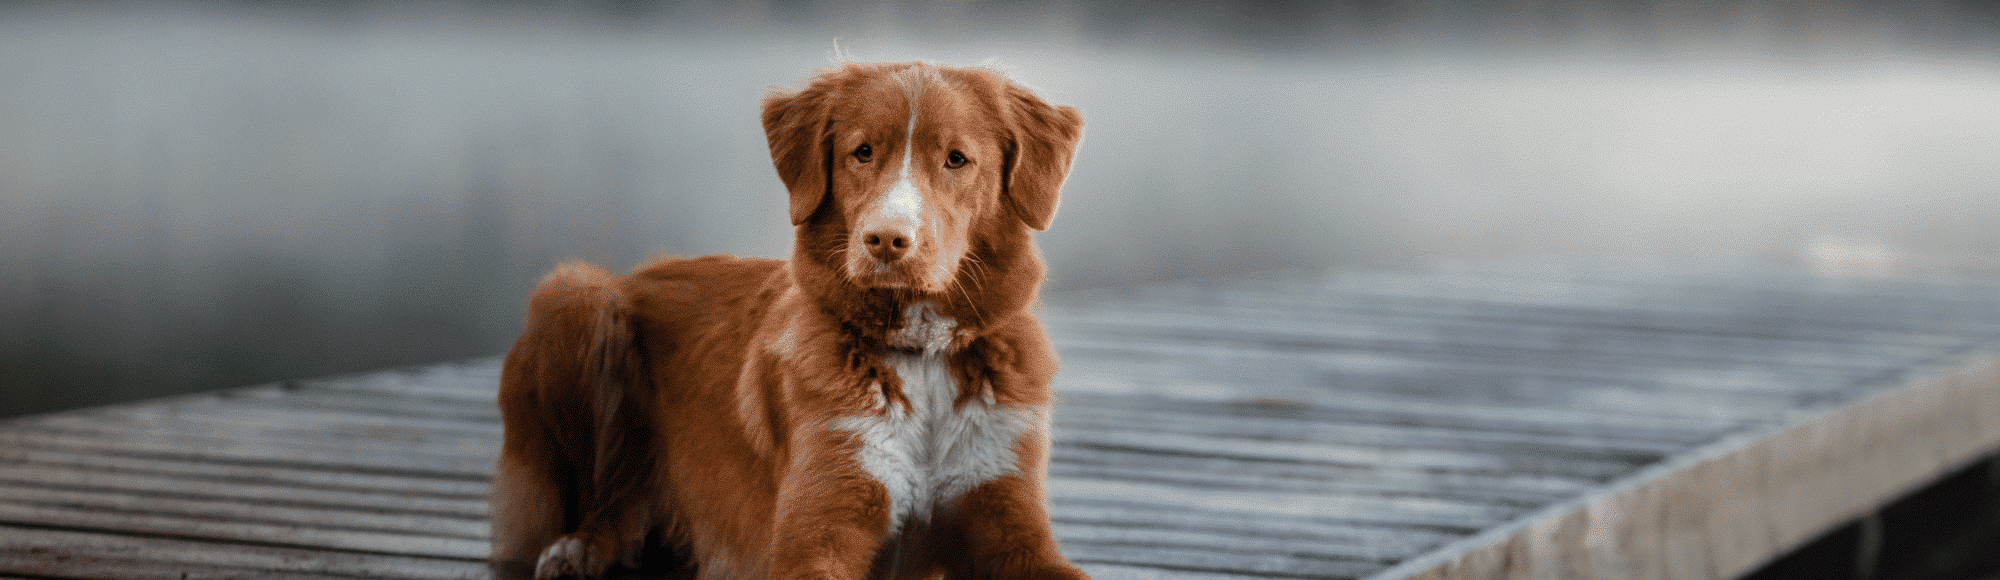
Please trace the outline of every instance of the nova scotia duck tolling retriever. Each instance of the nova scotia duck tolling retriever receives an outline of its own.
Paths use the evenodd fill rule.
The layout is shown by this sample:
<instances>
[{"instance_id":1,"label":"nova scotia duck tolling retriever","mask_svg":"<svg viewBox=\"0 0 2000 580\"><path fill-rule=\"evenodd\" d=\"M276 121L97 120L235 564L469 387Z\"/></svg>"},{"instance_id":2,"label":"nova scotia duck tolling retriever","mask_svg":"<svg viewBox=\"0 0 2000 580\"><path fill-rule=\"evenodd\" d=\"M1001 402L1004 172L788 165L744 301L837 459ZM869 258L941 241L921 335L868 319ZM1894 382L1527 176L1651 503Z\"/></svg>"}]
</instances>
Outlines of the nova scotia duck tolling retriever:
<instances>
[{"instance_id":1,"label":"nova scotia duck tolling retriever","mask_svg":"<svg viewBox=\"0 0 2000 580\"><path fill-rule=\"evenodd\" d=\"M1032 310L1045 270L1032 235L1050 225L1083 128L1077 108L1052 105L991 69L844 62L820 71L796 89L775 89L762 99L762 121L776 170L788 191L795 243L789 260L721 256L654 260L621 277L589 264L566 263L547 275L530 300L525 330L506 358L498 396L506 431L490 503L495 568L543 579L627 574L700 579L1085 579L1061 553L1050 531L1045 486L1050 443L1051 383L1058 357Z\"/></svg>"}]
</instances>

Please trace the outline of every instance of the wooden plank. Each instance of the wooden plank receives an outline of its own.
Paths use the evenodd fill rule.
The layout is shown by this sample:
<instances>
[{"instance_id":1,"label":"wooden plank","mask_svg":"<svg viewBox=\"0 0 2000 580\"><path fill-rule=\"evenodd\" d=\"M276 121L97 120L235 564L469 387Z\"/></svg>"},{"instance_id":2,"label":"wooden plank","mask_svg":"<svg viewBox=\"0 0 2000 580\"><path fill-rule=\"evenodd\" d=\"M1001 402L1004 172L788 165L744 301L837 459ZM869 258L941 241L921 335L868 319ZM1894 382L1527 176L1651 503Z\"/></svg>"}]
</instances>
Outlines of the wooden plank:
<instances>
[{"instance_id":1,"label":"wooden plank","mask_svg":"<svg viewBox=\"0 0 2000 580\"><path fill-rule=\"evenodd\" d=\"M489 486L484 478L446 478L359 472L338 466L302 465L295 462L256 462L222 461L210 456L181 453L149 453L99 447L73 448L45 447L17 440L12 445L0 449L0 465L17 465L43 469L83 472L106 472L152 475L180 480L191 486L224 486L240 484L263 484L310 490L323 490L464 500L484 500Z\"/></svg>"},{"instance_id":2,"label":"wooden plank","mask_svg":"<svg viewBox=\"0 0 2000 580\"><path fill-rule=\"evenodd\" d=\"M1734 438L1683 456L1610 487L1377 574L1373 578L1529 578L1587 576L1631 578L1727 578L1739 575L1830 527L2000 447L2000 351L1991 351L1938 369L1903 386L1875 394L1864 401L1766 431Z\"/></svg>"},{"instance_id":3,"label":"wooden plank","mask_svg":"<svg viewBox=\"0 0 2000 580\"><path fill-rule=\"evenodd\" d=\"M315 403L329 397L304 397L305 405L289 405L290 397L276 400L275 396L243 396L219 397L206 401L195 401L169 408L132 408L52 415L29 420L31 424L56 426L96 424L109 425L130 425L152 430L197 432L222 426L234 429L252 429L274 434L333 429L342 431L342 438L392 440L414 435L440 434L463 437L484 438L499 433L502 425L496 420L427 417L409 413L395 414L376 413L366 409L346 409Z\"/></svg>"},{"instance_id":4,"label":"wooden plank","mask_svg":"<svg viewBox=\"0 0 2000 580\"><path fill-rule=\"evenodd\" d=\"M460 559L421 558L340 551L117 533L103 533L71 529L28 527L0 524L0 573L38 578L107 578L145 580L272 578L281 580L319 578L371 578L425 580L479 580L493 577L485 562Z\"/></svg>"},{"instance_id":5,"label":"wooden plank","mask_svg":"<svg viewBox=\"0 0 2000 580\"><path fill-rule=\"evenodd\" d=\"M1628 377L1651 371L1687 368L1756 368L1769 375L1797 377L1798 383L1815 384L1820 380L1918 363L1936 350L1889 352L1885 349L1836 349L1816 344L1799 345L1783 350L1763 349L1737 344L1676 345L1675 341L1664 337L1614 338L1599 332L1540 337L1524 332L1467 340L1464 330L1438 329L1433 337L1341 336L1275 326L1259 329L1182 328L1160 324L1130 325L1060 336L1059 346L1103 350L1136 349L1202 360L1239 358L1280 359L1295 366L1321 361L1334 364L1355 362L1352 356L1323 359L1301 353L1366 353L1419 361L1404 368L1422 368L1427 363L1456 363L1489 374L1523 367L1530 372L1566 371ZM1622 342L1648 346L1615 346Z\"/></svg>"},{"instance_id":6,"label":"wooden plank","mask_svg":"<svg viewBox=\"0 0 2000 580\"><path fill-rule=\"evenodd\" d=\"M1227 546L1206 545L1192 546L1147 546L1101 545L1087 541L1065 542L1065 554L1081 567L1092 571L1098 564L1115 564L1181 573L1247 576L1266 578L1329 578L1352 577L1380 567L1379 563L1365 560L1301 557L1295 555L1232 550Z\"/></svg>"},{"instance_id":7,"label":"wooden plank","mask_svg":"<svg viewBox=\"0 0 2000 580\"><path fill-rule=\"evenodd\" d=\"M1525 474L1463 474L1365 468L1353 469L1314 469L1310 466L1284 465L1256 465L1214 460L1164 460L1143 464L1075 458L1067 450L1050 469L1051 477L1140 482L1203 489L1300 494L1330 494L1394 496L1412 496L1531 509L1572 497L1595 486L1594 482Z\"/></svg>"},{"instance_id":8,"label":"wooden plank","mask_svg":"<svg viewBox=\"0 0 2000 580\"><path fill-rule=\"evenodd\" d=\"M254 543L258 545L308 549L329 549L376 554L480 560L491 550L484 535L466 537L461 534L444 535L439 531L416 532L375 528L357 514L325 509L311 515L329 521L357 522L335 526L306 526L295 522L264 519L306 515L303 509L235 504L241 507L231 511L220 501L200 502L164 499L116 502L117 506L103 500L103 495L77 491L69 502L49 497L50 504L20 488L4 490L23 498L0 501L0 523L13 526L34 525L56 525L72 529L118 530L122 533L195 540ZM244 513L269 513L254 521L240 518ZM454 527L447 522L434 525L438 528ZM232 515L239 519L217 521Z\"/></svg>"},{"instance_id":9,"label":"wooden plank","mask_svg":"<svg viewBox=\"0 0 2000 580\"><path fill-rule=\"evenodd\" d=\"M0 466L0 484L22 487L108 491L125 490L192 499L214 499L275 506L292 505L309 505L325 507L347 507L385 512L398 512L444 518L479 518L484 516L486 507L484 499L457 499L429 496L329 489L308 489L291 486L242 483L231 485L211 484L179 478L139 474L64 469L47 467Z\"/></svg>"},{"instance_id":10,"label":"wooden plank","mask_svg":"<svg viewBox=\"0 0 2000 580\"><path fill-rule=\"evenodd\" d=\"M302 388L269 398L247 399L233 402L231 408L250 406L307 411L342 412L378 417L466 423L465 429L490 430L499 428L500 418L491 384L477 396L393 393L365 389L339 388L336 383L326 387Z\"/></svg>"},{"instance_id":11,"label":"wooden plank","mask_svg":"<svg viewBox=\"0 0 2000 580\"><path fill-rule=\"evenodd\" d=\"M1203 356L1191 352L1172 360L1151 361L1134 357L1114 357L1085 351L1099 357L1091 367L1067 374L1068 398L1084 395L1132 396L1140 395L1282 409L1295 406L1302 413L1337 415L1371 415L1377 408L1408 421L1425 414L1444 422L1456 416L1467 422L1499 424L1494 420L1533 415L1535 420L1517 421L1521 429L1561 432L1572 426L1594 436L1633 438L1701 439L1704 434L1769 415L1773 410L1795 408L1802 400L1839 400L1848 396L1846 386L1788 390L1673 388L1606 379L1601 389L1590 389L1587 381L1504 375L1509 369L1502 366L1481 371L1436 368L1426 371L1394 372L1354 372L1334 366L1297 366L1248 358ZM1767 374L1753 369L1662 368L1649 372L1656 382L1734 382L1762 380ZM1852 374L1825 381L1845 386L1870 375ZM1404 400L1438 403L1420 407L1403 405ZM1588 424L1608 424L1614 428L1590 430ZM1124 350L1135 346L1127 343L1109 347ZM1493 410L1519 410L1521 414L1497 413ZM1357 416L1356 421L1382 423Z\"/></svg>"},{"instance_id":12,"label":"wooden plank","mask_svg":"<svg viewBox=\"0 0 2000 580\"><path fill-rule=\"evenodd\" d=\"M244 470L265 470L273 468L293 468L309 471L341 471L350 473L482 483L490 479L491 463L476 457L448 457L445 464L424 461L435 457L367 454L357 454L354 446L335 447L330 450L301 445L255 444L222 438L176 437L146 438L143 433L112 431L53 432L36 429L0 430L0 446L66 449L118 457L188 458Z\"/></svg>"},{"instance_id":13,"label":"wooden plank","mask_svg":"<svg viewBox=\"0 0 2000 580\"><path fill-rule=\"evenodd\" d=\"M1136 514L1130 510L1079 502L1060 507L1054 518L1057 535L1064 539L1092 539L1102 543L1114 542L1123 537L1144 537L1152 531L1202 533L1232 538L1258 538L1307 543L1328 554L1367 559L1393 558L1414 555L1458 536L1447 531L1417 526L1373 526L1300 518L1272 518L1248 514L1212 513L1172 510ZM1216 541L1204 539L1188 545L1211 544Z\"/></svg>"},{"instance_id":14,"label":"wooden plank","mask_svg":"<svg viewBox=\"0 0 2000 580\"><path fill-rule=\"evenodd\" d=\"M1614 437L1566 432L1539 433L1443 428L1430 424L1368 423L1329 420L1294 405L1256 400L1243 405L1187 405L1128 398L1118 405L1106 400L1070 396L1056 418L1060 436L1074 429L1117 429L1147 433L1169 431L1179 434L1271 440L1339 442L1491 452L1530 449L1574 455L1643 456L1642 462L1685 448L1678 442L1636 438L1632 436Z\"/></svg>"},{"instance_id":15,"label":"wooden plank","mask_svg":"<svg viewBox=\"0 0 2000 580\"><path fill-rule=\"evenodd\" d=\"M1587 370L1629 374L1628 367L1740 366L1767 363L1786 373L1830 375L1904 361L1931 353L1938 344L1906 346L1870 344L1863 348L1828 342L1737 339L1733 341L1685 338L1673 333L1604 330L1567 326L1540 330L1520 325L1476 330L1440 321L1398 322L1393 330L1326 331L1309 320L1234 320L1218 328L1197 325L1236 318L1226 313L1163 321L1141 312L1090 323L1050 324L1060 344L1093 343L1110 348L1123 343L1145 348L1204 347L1214 349L1212 356L1242 355L1270 357L1302 355L1313 361L1312 354L1363 353L1419 359L1427 363L1461 361L1465 364L1515 365L1533 369L1582 367ZM1956 337L1949 344L1961 344L1964 337Z\"/></svg>"},{"instance_id":16,"label":"wooden plank","mask_svg":"<svg viewBox=\"0 0 2000 580\"><path fill-rule=\"evenodd\" d=\"M1066 400L1075 401L1087 396L1129 398L1133 404L1203 409L1218 415L1265 413L1282 413L1308 420L1351 422L1364 425L1417 425L1481 432L1536 434L1696 443L1710 440L1720 431L1740 425L1723 417L1666 417L1645 414L1643 408L1596 408L1572 409L1472 402L1455 403L1416 397L1392 397L1369 392L1345 392L1322 385L1294 385L1256 381L1180 383L1139 380L1134 377L1149 377L1137 368L1128 373L1094 373L1071 377Z\"/></svg>"},{"instance_id":17,"label":"wooden plank","mask_svg":"<svg viewBox=\"0 0 2000 580\"><path fill-rule=\"evenodd\" d=\"M1322 538L1308 538L1242 534L1235 530L1213 530L1197 528L1175 528L1090 524L1064 524L1059 534L1065 545L1085 544L1104 547L1181 549L1188 546L1209 546L1213 552L1267 556L1280 556L1296 560L1351 561L1385 564L1411 554L1422 545L1403 545L1390 548L1384 541L1341 543Z\"/></svg>"},{"instance_id":18,"label":"wooden plank","mask_svg":"<svg viewBox=\"0 0 2000 580\"><path fill-rule=\"evenodd\" d=\"M1140 310L1099 308L1070 313L1063 325L1083 326L1095 333L1157 337L1184 336L1192 340L1228 340L1288 346L1358 348L1380 345L1426 346L1438 350L1521 351L1558 351L1566 354L1632 357L1636 355L1677 363L1767 363L1816 367L1849 368L1896 361L1928 352L1927 348L1950 339L1938 336L1897 336L1895 342L1850 336L1848 340L1792 336L1763 329L1725 333L1709 329L1683 330L1655 325L1614 324L1528 318L1513 320L1485 320L1478 318L1391 317L1367 313L1300 312L1296 309L1249 309L1234 305L1215 311ZM1570 340L1588 336L1588 341Z\"/></svg>"},{"instance_id":19,"label":"wooden plank","mask_svg":"<svg viewBox=\"0 0 2000 580\"><path fill-rule=\"evenodd\" d=\"M1059 504L1066 501L1093 502L1102 505L1138 506L1159 511L1191 510L1199 512L1275 518L1291 518L1390 525L1479 529L1505 521L1512 513L1506 507L1421 497L1390 497L1370 495L1295 494L1192 489L1175 486L1142 482L1091 480L1055 480L1048 484L1051 501Z\"/></svg>"},{"instance_id":20,"label":"wooden plank","mask_svg":"<svg viewBox=\"0 0 2000 580\"><path fill-rule=\"evenodd\" d=\"M232 490L169 491L99 486L55 486L16 481L0 482L0 511L8 522L58 525L120 513L149 517L165 523L176 517L195 520L195 524L226 522L458 539L483 541L487 538L484 509L476 513L454 513L361 504L342 504L325 501L300 501L306 494L291 495L286 502L237 497ZM248 539L267 536L246 532L225 537ZM180 530L171 526L162 529ZM72 511L90 513L68 514Z\"/></svg>"},{"instance_id":21,"label":"wooden plank","mask_svg":"<svg viewBox=\"0 0 2000 580\"><path fill-rule=\"evenodd\" d=\"M197 454L220 461L250 462L274 461L306 466L333 466L366 473L396 473L482 481L490 476L493 458L497 456L498 442L489 438L454 439L452 445L429 448L340 437L339 432L328 433L329 440L293 437L264 440L252 437L258 433L250 429L232 433L228 425L212 426L218 431L204 432L192 428L178 431L150 432L140 425L110 425L82 423L57 427L46 424L24 424L0 432L0 445L18 444L108 448L140 453Z\"/></svg>"},{"instance_id":22,"label":"wooden plank","mask_svg":"<svg viewBox=\"0 0 2000 580\"><path fill-rule=\"evenodd\" d=\"M1962 316L1991 311L1996 304L1994 284L1977 280L1952 280L1941 283L1854 282L1739 273L1718 279L1676 270L1646 270L1636 274L1609 276L1587 267L1515 264L1468 271L1445 269L1422 272L1339 272L1318 276L1250 277L1223 285L1167 285L1081 293L1057 303L1086 303L1092 308L1172 308L1191 304L1228 309L1251 307L1310 316L1399 316L1438 320L1492 320L1524 325L1625 326L1702 334L1795 337L1846 342L1881 342L1896 335L1934 336L1956 330L1994 331L2000 323L1989 316Z\"/></svg>"},{"instance_id":23,"label":"wooden plank","mask_svg":"<svg viewBox=\"0 0 2000 580\"><path fill-rule=\"evenodd\" d=\"M1098 560L1077 561L1079 567L1086 569L1091 575L1093 580L1238 580L1267 578L1264 576L1241 573L1185 570L1181 569L1170 569L1148 566L1125 565L1112 561Z\"/></svg>"}]
</instances>

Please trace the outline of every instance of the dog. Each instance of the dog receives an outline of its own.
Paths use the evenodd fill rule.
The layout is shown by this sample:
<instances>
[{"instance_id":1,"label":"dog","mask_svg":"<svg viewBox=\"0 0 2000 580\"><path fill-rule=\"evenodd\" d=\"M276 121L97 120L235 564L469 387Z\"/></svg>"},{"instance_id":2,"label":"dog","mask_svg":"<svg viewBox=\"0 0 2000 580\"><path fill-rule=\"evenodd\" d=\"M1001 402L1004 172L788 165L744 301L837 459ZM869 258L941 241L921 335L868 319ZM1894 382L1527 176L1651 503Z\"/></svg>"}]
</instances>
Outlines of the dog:
<instances>
[{"instance_id":1,"label":"dog","mask_svg":"<svg viewBox=\"0 0 2000 580\"><path fill-rule=\"evenodd\" d=\"M562 264L544 278L530 300L525 330L506 357L498 398L505 429L491 500L493 563L539 579L601 577L617 569L649 570L666 577L824 579L1002 578L1087 579L1061 552L1050 530L1045 492L1056 354L1032 308L1046 272L1032 233L1048 228L1083 132L1079 109L1051 104L991 69L923 64L843 62L817 71L798 88L774 88L762 99L762 119L775 169L788 191L795 243L789 260L720 256L654 260L621 277L582 262Z\"/></svg>"}]
</instances>

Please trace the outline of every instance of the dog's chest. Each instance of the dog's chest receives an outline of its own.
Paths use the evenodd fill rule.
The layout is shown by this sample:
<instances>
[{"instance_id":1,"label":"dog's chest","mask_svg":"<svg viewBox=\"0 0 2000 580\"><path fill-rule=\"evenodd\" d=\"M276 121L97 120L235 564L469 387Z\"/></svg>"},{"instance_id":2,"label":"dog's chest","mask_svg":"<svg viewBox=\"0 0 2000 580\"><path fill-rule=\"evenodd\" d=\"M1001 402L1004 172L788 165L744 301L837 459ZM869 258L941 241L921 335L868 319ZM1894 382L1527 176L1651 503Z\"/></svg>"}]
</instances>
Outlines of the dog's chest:
<instances>
[{"instance_id":1,"label":"dog's chest","mask_svg":"<svg viewBox=\"0 0 2000 580\"><path fill-rule=\"evenodd\" d=\"M856 433L863 444L857 456L863 468L883 485L891 503L891 535L911 519L926 520L940 508L948 506L977 485L1018 471L1017 442L1037 424L1041 409L996 405L983 384L980 391L988 394L955 405L960 389L944 354L894 351L885 360L901 380L901 390L909 404L885 400L879 413L843 418L840 425Z\"/></svg>"}]
</instances>

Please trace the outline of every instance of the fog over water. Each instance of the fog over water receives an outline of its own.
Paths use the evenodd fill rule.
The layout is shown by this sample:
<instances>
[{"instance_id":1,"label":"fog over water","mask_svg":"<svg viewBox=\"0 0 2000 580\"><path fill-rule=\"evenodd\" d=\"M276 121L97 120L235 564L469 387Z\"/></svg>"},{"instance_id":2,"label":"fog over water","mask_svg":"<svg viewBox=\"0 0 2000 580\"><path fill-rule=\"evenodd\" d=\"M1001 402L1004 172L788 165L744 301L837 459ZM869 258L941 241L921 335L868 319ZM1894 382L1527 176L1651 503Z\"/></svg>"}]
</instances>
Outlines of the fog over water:
<instances>
[{"instance_id":1,"label":"fog over water","mask_svg":"<svg viewBox=\"0 0 2000 580\"><path fill-rule=\"evenodd\" d=\"M790 247L783 189L770 166L755 105L766 86L790 84L826 63L835 38L854 58L976 64L993 58L1051 101L1083 108L1087 134L1054 226L1040 237L1058 290L1287 268L1398 267L1536 252L1742 261L1839 275L1996 274L2000 259L2000 18L1947 3L1745 4L1724 11L1605 3L1496 12L1467 1L1348 11L1264 5L1029 2L837 10L830 5L688 7L648 11L456 4L255 6L217 4L9 4L0 6L0 416L124 399L504 352L534 279L561 258L582 257L622 270L653 253L783 255Z\"/></svg>"}]
</instances>

